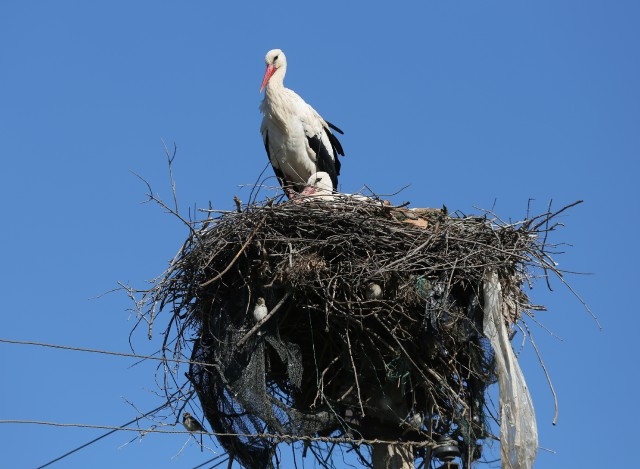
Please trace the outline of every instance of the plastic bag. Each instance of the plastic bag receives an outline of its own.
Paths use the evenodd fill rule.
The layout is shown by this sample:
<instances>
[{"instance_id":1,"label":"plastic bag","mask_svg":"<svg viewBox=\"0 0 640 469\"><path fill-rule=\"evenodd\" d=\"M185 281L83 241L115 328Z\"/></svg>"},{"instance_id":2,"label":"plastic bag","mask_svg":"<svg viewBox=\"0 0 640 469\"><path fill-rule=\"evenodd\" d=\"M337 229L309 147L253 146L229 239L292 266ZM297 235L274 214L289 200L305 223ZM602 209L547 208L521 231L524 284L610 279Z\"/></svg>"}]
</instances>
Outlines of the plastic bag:
<instances>
[{"instance_id":1,"label":"plastic bag","mask_svg":"<svg viewBox=\"0 0 640 469\"><path fill-rule=\"evenodd\" d=\"M501 432L500 438L502 467L506 469L529 469L533 467L538 447L537 425L532 401L523 374L513 351L508 335L503 314L502 291L496 271L486 271L483 285L484 305L484 316L483 331L485 336L489 339L494 351L499 387L499 400L501 420L500 426Z\"/></svg>"}]
</instances>

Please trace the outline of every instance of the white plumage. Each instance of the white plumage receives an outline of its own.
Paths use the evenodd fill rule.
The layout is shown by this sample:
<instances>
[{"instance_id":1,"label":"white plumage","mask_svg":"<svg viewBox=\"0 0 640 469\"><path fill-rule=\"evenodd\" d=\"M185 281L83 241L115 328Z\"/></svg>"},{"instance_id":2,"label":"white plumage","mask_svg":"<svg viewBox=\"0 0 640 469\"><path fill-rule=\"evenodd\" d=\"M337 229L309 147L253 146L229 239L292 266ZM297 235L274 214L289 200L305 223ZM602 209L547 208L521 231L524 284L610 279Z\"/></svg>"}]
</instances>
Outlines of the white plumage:
<instances>
[{"instance_id":1,"label":"white plumage","mask_svg":"<svg viewBox=\"0 0 640 469\"><path fill-rule=\"evenodd\" d=\"M264 298L260 297L259 297L254 308L253 315L256 322L259 322L267 316L268 312Z\"/></svg>"},{"instance_id":2,"label":"white plumage","mask_svg":"<svg viewBox=\"0 0 640 469\"><path fill-rule=\"evenodd\" d=\"M334 193L332 181L329 174L326 172L315 172L310 176L304 189L301 194L306 196L310 196L314 198L320 198L327 201L334 200Z\"/></svg>"},{"instance_id":3,"label":"white plumage","mask_svg":"<svg viewBox=\"0 0 640 469\"><path fill-rule=\"evenodd\" d=\"M367 285L367 287L365 291L365 298L368 300L377 300L382 298L383 294L382 288L376 283L372 282Z\"/></svg>"},{"instance_id":4,"label":"white plumage","mask_svg":"<svg viewBox=\"0 0 640 469\"><path fill-rule=\"evenodd\" d=\"M285 54L279 49L273 49L266 54L265 61L267 66L260 90L266 89L265 96L259 108L263 115L261 132L266 150L275 173L287 195L291 197L297 192L302 192L312 173L323 172L328 174L332 183L332 190L337 188L340 165L338 155L344 155L343 148L331 129L342 134L342 131L326 121L308 104L297 94L283 85L287 64Z\"/></svg>"}]
</instances>

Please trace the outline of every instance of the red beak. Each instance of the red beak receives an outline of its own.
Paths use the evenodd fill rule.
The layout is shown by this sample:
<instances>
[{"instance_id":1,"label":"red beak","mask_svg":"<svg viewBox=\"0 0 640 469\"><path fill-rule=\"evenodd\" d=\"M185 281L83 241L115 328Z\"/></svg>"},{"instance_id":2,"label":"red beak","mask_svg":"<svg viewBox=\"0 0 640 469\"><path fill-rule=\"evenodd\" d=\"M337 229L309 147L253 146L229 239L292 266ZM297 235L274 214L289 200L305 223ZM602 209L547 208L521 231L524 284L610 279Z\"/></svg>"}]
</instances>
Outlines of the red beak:
<instances>
[{"instance_id":1,"label":"red beak","mask_svg":"<svg viewBox=\"0 0 640 469\"><path fill-rule=\"evenodd\" d=\"M273 65L267 65L267 66L262 82L260 89L260 93L261 92L263 91L272 75L275 73L276 69Z\"/></svg>"}]
</instances>

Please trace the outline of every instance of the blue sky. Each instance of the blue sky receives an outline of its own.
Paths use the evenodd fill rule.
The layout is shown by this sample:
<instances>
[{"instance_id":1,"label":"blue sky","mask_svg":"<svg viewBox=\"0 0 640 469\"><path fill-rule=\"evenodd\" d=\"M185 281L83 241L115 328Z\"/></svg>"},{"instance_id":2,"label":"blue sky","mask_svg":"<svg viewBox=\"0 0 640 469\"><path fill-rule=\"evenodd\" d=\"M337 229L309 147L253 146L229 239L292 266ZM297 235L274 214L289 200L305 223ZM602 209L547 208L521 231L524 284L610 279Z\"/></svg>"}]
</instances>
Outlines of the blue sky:
<instances>
[{"instance_id":1,"label":"blue sky","mask_svg":"<svg viewBox=\"0 0 640 469\"><path fill-rule=\"evenodd\" d=\"M164 270L186 236L186 229L156 206L144 204L146 187L132 172L144 176L162 198L171 199L162 140L179 148L173 169L181 211L200 207L232 208L234 194L244 200L267 162L259 132L259 89L266 50L277 47L286 51L289 65L285 83L345 132L341 190L352 193L365 185L382 195L407 187L392 200L471 213L490 207L505 220L523 219L530 198L535 214L544 211L550 199L557 208L582 198L585 202L562 215L565 227L554 234L553 241L572 244L556 259L564 270L591 273L566 277L600 319L602 332L569 291L556 281L552 293L539 281L529 295L549 309L536 316L554 335L533 324L532 329L559 398L559 420L553 427L553 399L540 365L528 342L520 357L536 408L541 445L555 452L540 451L536 467L604 467L635 448L639 408L632 396L636 387L638 308L633 293L637 287L638 161L640 154L640 4L634 1L437 1L366 4L347 2L92 2L64 1L4 2L0 9L0 128L3 270L0 283L3 308L0 338L127 352L133 321L125 294L100 295L124 282L140 287ZM161 404L153 362L135 366L135 359L0 343L3 377L0 389L0 420L32 420L117 426ZM57 467L194 467L213 455L202 452L184 435L150 434L127 445L135 433L116 433L58 463ZM102 434L103 430L0 423L0 438L5 467L35 467ZM132 337L138 353L153 353L162 343L158 333L150 343L143 332Z\"/></svg>"}]
</instances>

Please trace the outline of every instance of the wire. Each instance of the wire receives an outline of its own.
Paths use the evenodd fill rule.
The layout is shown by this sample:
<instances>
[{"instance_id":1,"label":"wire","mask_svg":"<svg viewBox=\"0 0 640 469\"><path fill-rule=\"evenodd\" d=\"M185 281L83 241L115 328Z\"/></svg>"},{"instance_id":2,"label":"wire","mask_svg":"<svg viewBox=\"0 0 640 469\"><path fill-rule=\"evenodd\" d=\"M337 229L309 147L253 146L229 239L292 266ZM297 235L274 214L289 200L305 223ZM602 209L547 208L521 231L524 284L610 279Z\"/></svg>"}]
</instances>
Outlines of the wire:
<instances>
[{"instance_id":1,"label":"wire","mask_svg":"<svg viewBox=\"0 0 640 469\"><path fill-rule=\"evenodd\" d=\"M100 429L109 429L106 433L36 468L41 469L61 460L82 449L118 431L133 431L144 433L184 434L188 431L154 429L126 428L130 425L168 406L172 402L168 402L120 426L113 426L51 422L31 420L0 420L0 424L27 424ZM376 439L372 440L347 438L298 436L261 433L257 434L215 433L209 435L271 439L278 441L315 441L335 443L368 444L390 444L415 447L432 446L434 442L404 442L380 440ZM19 345L29 345L66 350L142 359L148 359L165 362L198 364L205 366L209 363L189 361L191 360L174 359L129 353L102 350L29 341L23 341L0 338L0 343ZM193 469L199 468L217 458L214 458Z\"/></svg>"},{"instance_id":2,"label":"wire","mask_svg":"<svg viewBox=\"0 0 640 469\"><path fill-rule=\"evenodd\" d=\"M360 439L341 437L316 437L300 435L301 436L283 434L261 433L230 433L208 432L206 433L213 436L270 439L278 441L305 441L310 442L314 441L334 443L373 444L391 444L403 446L413 446L417 447L428 446L433 446L432 442L426 441L422 442L375 439ZM0 420L0 424L24 424L45 425L61 427L72 427L102 429L110 429L111 431L104 435L98 438L99 439L116 431L132 431L143 433L185 434L190 432L182 430L143 429L137 428L127 428L127 426L169 405L169 403L166 403L161 406L129 422L117 427L113 426L100 425L65 423L51 422L31 420Z\"/></svg>"},{"instance_id":3,"label":"wire","mask_svg":"<svg viewBox=\"0 0 640 469\"><path fill-rule=\"evenodd\" d=\"M185 430L168 430L151 428L147 429L142 429L138 427L126 427L136 421L129 422L121 426L98 425L90 424L71 423L53 422L33 420L26 420L8 419L6 420L0 420L0 424L25 424L49 426L60 427L67 427L93 429L105 429L117 431L130 431L142 433L154 433L177 434L187 434L192 432ZM142 418L149 414L146 414L138 418Z\"/></svg>"},{"instance_id":4,"label":"wire","mask_svg":"<svg viewBox=\"0 0 640 469\"><path fill-rule=\"evenodd\" d=\"M205 366L210 364L204 362L190 361L192 360L151 356L149 355L141 355L132 353L118 352L103 350L61 345L29 341L23 341L8 339L4 339L0 338L0 343L5 343L19 345L28 345L52 348L73 351L102 354L114 356L154 360L164 362L184 363Z\"/></svg>"},{"instance_id":5,"label":"wire","mask_svg":"<svg viewBox=\"0 0 640 469\"><path fill-rule=\"evenodd\" d=\"M119 427L115 427L110 431L68 452L38 467L37 469L41 469L50 465L65 458L78 451L108 436L117 431L122 429L128 425L132 424L149 415L154 413L168 406L171 402L166 402L160 406L126 423ZM0 421L0 423L4 423L4 421ZM28 423L25 420L24 423Z\"/></svg>"},{"instance_id":6,"label":"wire","mask_svg":"<svg viewBox=\"0 0 640 469\"><path fill-rule=\"evenodd\" d=\"M47 422L31 420L0 420L0 424L4 423L48 425L62 427L72 427L102 429L109 429L110 431L50 461L43 465L37 468L40 469L48 466L67 457L76 452L112 434L117 431L135 431L143 433L148 433L152 432L161 433L189 433L185 431L170 431L153 429L141 430L138 428L125 428L128 426L168 406L171 402L166 403L118 427L101 425L70 424L66 423ZM175 359L130 353L118 352L61 345L31 341L25 341L0 338L0 343L4 343L16 345L27 345L90 353L94 353L131 358L147 359L165 362L186 363L199 363L188 360Z\"/></svg>"},{"instance_id":7,"label":"wire","mask_svg":"<svg viewBox=\"0 0 640 469\"><path fill-rule=\"evenodd\" d=\"M193 469L199 469L219 459L224 457L226 459L223 459L213 466L210 467L214 468L227 461L228 461L229 457L227 454L221 454L217 456L216 456L211 459L206 461L199 465L192 468Z\"/></svg>"}]
</instances>

